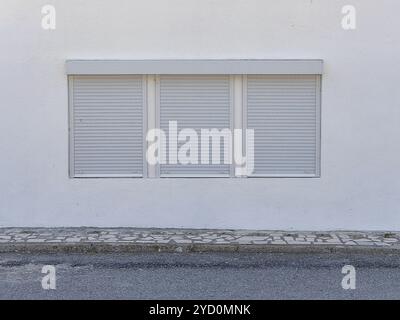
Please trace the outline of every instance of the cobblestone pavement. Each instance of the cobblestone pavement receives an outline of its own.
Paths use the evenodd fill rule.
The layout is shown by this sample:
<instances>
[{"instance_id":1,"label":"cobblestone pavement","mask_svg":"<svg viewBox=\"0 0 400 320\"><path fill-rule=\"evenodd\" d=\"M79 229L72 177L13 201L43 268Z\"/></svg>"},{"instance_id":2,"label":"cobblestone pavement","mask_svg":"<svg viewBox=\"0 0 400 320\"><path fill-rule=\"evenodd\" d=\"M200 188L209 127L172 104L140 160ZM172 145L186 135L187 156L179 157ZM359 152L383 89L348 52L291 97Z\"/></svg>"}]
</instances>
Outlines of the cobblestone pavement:
<instances>
[{"instance_id":1,"label":"cobblestone pavement","mask_svg":"<svg viewBox=\"0 0 400 320\"><path fill-rule=\"evenodd\" d=\"M67 244L86 243L118 243L145 244L169 244L184 245L197 244L248 245L310 245L314 246L325 245L358 246L393 247L397 247L400 243L400 232L345 232L341 231L333 232L292 232L278 231L212 230L174 229L148 229L126 228L0 228L0 244L35 243L63 243Z\"/></svg>"}]
</instances>

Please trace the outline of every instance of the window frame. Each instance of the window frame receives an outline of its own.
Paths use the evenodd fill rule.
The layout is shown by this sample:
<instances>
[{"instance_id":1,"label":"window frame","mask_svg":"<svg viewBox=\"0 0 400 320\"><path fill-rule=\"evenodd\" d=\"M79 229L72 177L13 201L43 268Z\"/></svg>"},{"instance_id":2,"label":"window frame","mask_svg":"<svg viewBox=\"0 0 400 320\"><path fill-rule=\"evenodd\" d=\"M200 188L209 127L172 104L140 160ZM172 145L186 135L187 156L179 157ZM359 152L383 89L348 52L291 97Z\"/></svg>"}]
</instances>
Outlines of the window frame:
<instances>
[{"instance_id":1,"label":"window frame","mask_svg":"<svg viewBox=\"0 0 400 320\"><path fill-rule=\"evenodd\" d=\"M66 67L68 95L68 172L70 178L220 178L288 178L321 177L321 154L322 92L323 60L318 59L300 60L227 60L222 60L66 60ZM255 174L239 176L235 176L235 166L234 162L230 166L229 174L164 174L160 175L160 163L154 166L148 165L146 157L149 143L146 138L148 129L153 127L160 128L160 75L225 75L229 76L230 102L229 118L230 124L230 130L243 129L243 133L247 128L247 75L280 75L313 75L317 77L316 92L316 161L315 174ZM143 100L142 115L142 126L143 130L142 139L142 157L143 161L141 174L76 174L74 166L74 134L73 81L76 76L97 76L140 75L142 79ZM245 151L247 146L244 135L242 144ZM234 161L234 142L232 143L231 153ZM237 89L237 84L240 80L241 90ZM150 85L150 81L156 82Z\"/></svg>"}]
</instances>

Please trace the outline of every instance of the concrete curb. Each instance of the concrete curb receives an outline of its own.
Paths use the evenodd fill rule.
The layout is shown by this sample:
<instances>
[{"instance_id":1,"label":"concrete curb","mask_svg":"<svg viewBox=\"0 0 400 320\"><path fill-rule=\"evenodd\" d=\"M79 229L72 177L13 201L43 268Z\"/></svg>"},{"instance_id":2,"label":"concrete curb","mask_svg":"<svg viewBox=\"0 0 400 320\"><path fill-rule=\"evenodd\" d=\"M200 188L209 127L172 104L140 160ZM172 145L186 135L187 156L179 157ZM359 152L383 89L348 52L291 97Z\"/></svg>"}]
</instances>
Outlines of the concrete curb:
<instances>
[{"instance_id":1,"label":"concrete curb","mask_svg":"<svg viewBox=\"0 0 400 320\"><path fill-rule=\"evenodd\" d=\"M400 254L400 247L396 246L388 247L366 246L321 245L287 245L233 244L155 244L119 243L22 243L10 243L6 244L0 244L0 253L82 253L86 254L105 253L154 253L158 252L171 253L188 253L217 252L260 253L299 253L312 254L335 253L349 253L378 254Z\"/></svg>"}]
</instances>

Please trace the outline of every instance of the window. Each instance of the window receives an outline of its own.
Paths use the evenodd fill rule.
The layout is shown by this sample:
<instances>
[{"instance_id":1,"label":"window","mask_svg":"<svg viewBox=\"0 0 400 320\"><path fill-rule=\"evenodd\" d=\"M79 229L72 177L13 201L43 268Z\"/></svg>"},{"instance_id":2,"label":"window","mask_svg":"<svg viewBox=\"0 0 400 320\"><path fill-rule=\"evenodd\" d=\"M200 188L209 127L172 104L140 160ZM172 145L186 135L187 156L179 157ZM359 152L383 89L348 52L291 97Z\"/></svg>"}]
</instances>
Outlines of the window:
<instances>
[{"instance_id":1,"label":"window","mask_svg":"<svg viewBox=\"0 0 400 320\"><path fill-rule=\"evenodd\" d=\"M125 176L130 177L143 176L143 133L144 119L143 115L144 105L144 84L142 76L72 76L69 83L70 91L70 173L71 177L108 177Z\"/></svg>"},{"instance_id":2,"label":"window","mask_svg":"<svg viewBox=\"0 0 400 320\"><path fill-rule=\"evenodd\" d=\"M185 128L190 128L195 130L198 138L197 142L199 151L203 147L200 140L201 129L216 129L221 130L225 128L231 129L231 103L232 105L230 77L226 76L189 75L179 76L160 76L158 98L159 96L159 108L160 128L165 132L169 132L169 124L176 120L178 133ZM223 148L221 146L220 164L213 164L211 154L211 142L207 151L209 157L208 164L202 164L200 151L196 159L197 163L181 164L160 164L160 177L177 176L230 176L230 164L224 164ZM179 141L177 147L179 149L185 141ZM167 151L170 146L167 138Z\"/></svg>"},{"instance_id":3,"label":"window","mask_svg":"<svg viewBox=\"0 0 400 320\"><path fill-rule=\"evenodd\" d=\"M179 60L83 61L67 61L67 73L69 77L70 149L70 177L232 177L236 176L259 177L320 177L320 117L322 60ZM254 147L254 164L247 174L237 173L235 163L227 163L226 158L234 159L240 149L235 143L235 137L233 133L235 129L254 130L254 139L240 138L245 148ZM150 143L145 139L149 128L166 132L165 153L167 161L156 165L149 164L145 158ZM176 156L187 141L179 136L182 129L187 129L196 136L196 151L197 161L182 162L174 156L170 157L170 148L175 147ZM202 131L217 131L217 138L207 137L207 144L203 144ZM170 139L170 124L176 124L176 142ZM218 155L219 162L214 162L215 144ZM230 138L225 135L227 131L231 133Z\"/></svg>"},{"instance_id":4,"label":"window","mask_svg":"<svg viewBox=\"0 0 400 320\"><path fill-rule=\"evenodd\" d=\"M251 75L245 81L247 112L247 128L255 129L254 142L254 169L253 176L319 176L319 170L320 104L320 76L314 75Z\"/></svg>"}]
</instances>

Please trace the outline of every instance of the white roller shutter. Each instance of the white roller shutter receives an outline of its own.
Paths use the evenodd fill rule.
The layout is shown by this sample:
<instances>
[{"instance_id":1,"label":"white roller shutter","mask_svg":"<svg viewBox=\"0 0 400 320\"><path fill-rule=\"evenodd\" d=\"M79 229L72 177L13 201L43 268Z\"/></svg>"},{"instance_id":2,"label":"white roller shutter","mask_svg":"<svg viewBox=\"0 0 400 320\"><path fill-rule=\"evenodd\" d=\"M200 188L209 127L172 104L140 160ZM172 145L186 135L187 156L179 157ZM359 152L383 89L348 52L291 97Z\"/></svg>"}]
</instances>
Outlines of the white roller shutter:
<instances>
[{"instance_id":1,"label":"white roller shutter","mask_svg":"<svg viewBox=\"0 0 400 320\"><path fill-rule=\"evenodd\" d=\"M255 130L254 150L255 154L255 163L253 176L289 176L319 176L319 150L320 128L320 75L248 75L247 80L247 128Z\"/></svg>"},{"instance_id":2,"label":"white roller shutter","mask_svg":"<svg viewBox=\"0 0 400 320\"><path fill-rule=\"evenodd\" d=\"M178 131L185 128L190 128L195 129L199 136L199 162L201 153L200 144L200 129L231 129L231 97L230 78L228 75L216 76L198 75L194 76L188 75L161 75L159 85L159 114L160 128L168 133L169 121L176 121L178 125ZM160 165L160 176L164 177L169 176L188 176L192 177L201 176L230 176L230 164L223 164L223 150L221 146L221 164L213 164L210 157L210 164L165 164ZM184 143L178 143L178 148Z\"/></svg>"},{"instance_id":3,"label":"white roller shutter","mask_svg":"<svg viewBox=\"0 0 400 320\"><path fill-rule=\"evenodd\" d=\"M143 121L144 99L144 88L142 76L71 76L70 81L70 171L72 177L143 176Z\"/></svg>"}]
</instances>

